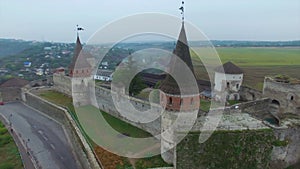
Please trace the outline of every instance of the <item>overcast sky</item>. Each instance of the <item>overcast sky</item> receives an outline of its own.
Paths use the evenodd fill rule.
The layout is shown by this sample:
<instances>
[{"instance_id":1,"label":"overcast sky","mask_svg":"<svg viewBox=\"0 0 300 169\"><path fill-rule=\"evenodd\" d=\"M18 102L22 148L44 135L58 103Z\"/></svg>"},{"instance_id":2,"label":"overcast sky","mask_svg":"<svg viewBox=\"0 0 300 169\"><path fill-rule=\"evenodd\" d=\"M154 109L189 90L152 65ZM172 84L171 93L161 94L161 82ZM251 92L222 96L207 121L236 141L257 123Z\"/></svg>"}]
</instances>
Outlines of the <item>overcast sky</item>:
<instances>
[{"instance_id":1,"label":"overcast sky","mask_svg":"<svg viewBox=\"0 0 300 169\"><path fill-rule=\"evenodd\" d=\"M180 13L179 9L182 0L85 0L0 0L0 38L9 38L44 41L67 42L74 42L76 37L75 27L78 24L85 28L85 32L81 33L82 41L86 41L94 33L100 28L112 21L129 15L146 12L156 12L174 15L180 17ZM194 24L199 28L207 35L209 39L218 40L300 40L300 0L186 0L186 20Z\"/></svg>"}]
</instances>

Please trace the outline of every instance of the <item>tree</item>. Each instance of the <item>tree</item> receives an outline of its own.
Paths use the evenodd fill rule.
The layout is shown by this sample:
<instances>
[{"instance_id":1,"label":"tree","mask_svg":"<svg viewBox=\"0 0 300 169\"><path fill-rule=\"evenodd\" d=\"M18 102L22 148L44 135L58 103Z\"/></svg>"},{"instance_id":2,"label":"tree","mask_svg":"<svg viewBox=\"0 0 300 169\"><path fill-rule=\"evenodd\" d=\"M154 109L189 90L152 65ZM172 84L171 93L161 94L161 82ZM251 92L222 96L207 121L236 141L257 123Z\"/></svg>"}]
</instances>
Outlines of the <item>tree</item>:
<instances>
[{"instance_id":1,"label":"tree","mask_svg":"<svg viewBox=\"0 0 300 169\"><path fill-rule=\"evenodd\" d=\"M124 65L119 65L118 71L114 72L113 77L113 82L118 85L123 85L125 88L127 94L128 92L130 96L133 96L138 94L144 89L147 87L142 78L140 74L138 74L133 78L129 84L129 86L126 86L126 83L129 79L137 70L138 69L135 61L132 60L132 55L128 56L128 62L123 64Z\"/></svg>"},{"instance_id":2,"label":"tree","mask_svg":"<svg viewBox=\"0 0 300 169\"><path fill-rule=\"evenodd\" d=\"M139 94L141 91L147 87L144 82L140 75L138 73L133 79L130 84L129 89L129 94L132 96Z\"/></svg>"}]
</instances>

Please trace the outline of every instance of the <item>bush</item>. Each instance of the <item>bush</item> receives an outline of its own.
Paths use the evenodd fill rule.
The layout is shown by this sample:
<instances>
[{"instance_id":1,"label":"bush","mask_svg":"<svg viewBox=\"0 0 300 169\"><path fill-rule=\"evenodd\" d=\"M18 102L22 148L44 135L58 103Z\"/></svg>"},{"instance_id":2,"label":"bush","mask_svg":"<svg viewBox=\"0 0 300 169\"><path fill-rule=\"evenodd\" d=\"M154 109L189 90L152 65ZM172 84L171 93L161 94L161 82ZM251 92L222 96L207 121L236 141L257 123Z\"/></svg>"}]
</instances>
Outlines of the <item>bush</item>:
<instances>
[{"instance_id":1,"label":"bush","mask_svg":"<svg viewBox=\"0 0 300 169\"><path fill-rule=\"evenodd\" d=\"M275 140L273 143L274 146L287 146L288 145L288 141L286 140L281 141L279 140Z\"/></svg>"},{"instance_id":2,"label":"bush","mask_svg":"<svg viewBox=\"0 0 300 169\"><path fill-rule=\"evenodd\" d=\"M11 139L10 135L0 135L0 147L7 144L11 141Z\"/></svg>"},{"instance_id":3,"label":"bush","mask_svg":"<svg viewBox=\"0 0 300 169\"><path fill-rule=\"evenodd\" d=\"M7 133L7 129L5 128L0 128L0 135L3 135Z\"/></svg>"},{"instance_id":4,"label":"bush","mask_svg":"<svg viewBox=\"0 0 300 169\"><path fill-rule=\"evenodd\" d=\"M10 163L5 162L1 164L0 165L0 169L14 169L14 165Z\"/></svg>"}]
</instances>

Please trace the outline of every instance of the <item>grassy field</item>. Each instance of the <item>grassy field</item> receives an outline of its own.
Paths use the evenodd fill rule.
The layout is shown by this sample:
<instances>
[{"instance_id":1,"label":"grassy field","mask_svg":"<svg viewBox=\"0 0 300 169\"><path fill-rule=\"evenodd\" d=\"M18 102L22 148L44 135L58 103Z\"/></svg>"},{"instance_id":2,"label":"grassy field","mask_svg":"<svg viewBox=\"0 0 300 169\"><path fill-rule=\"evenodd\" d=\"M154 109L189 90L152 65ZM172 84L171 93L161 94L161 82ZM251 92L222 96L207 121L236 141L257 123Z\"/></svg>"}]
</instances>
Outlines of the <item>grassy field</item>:
<instances>
[{"instance_id":1,"label":"grassy field","mask_svg":"<svg viewBox=\"0 0 300 169\"><path fill-rule=\"evenodd\" d=\"M23 165L17 148L12 137L11 137L9 133L2 123L0 121L0 169L19 169L23 168Z\"/></svg>"},{"instance_id":2,"label":"grassy field","mask_svg":"<svg viewBox=\"0 0 300 169\"><path fill-rule=\"evenodd\" d=\"M151 168L157 167L170 166L165 163L159 155L148 158L134 159L130 159L116 155L110 152L105 150L101 147L92 142L93 141L89 139L89 140L102 164L106 169L129 169L133 168L132 165L134 165L136 169ZM149 133L122 121L104 112L101 112L105 119L113 128L119 132L127 135L131 137L142 138L148 137L152 136ZM47 100L61 106L68 107L71 111L76 116L72 102L72 99L61 93L48 90L43 91L38 91L38 95Z\"/></svg>"},{"instance_id":3,"label":"grassy field","mask_svg":"<svg viewBox=\"0 0 300 169\"><path fill-rule=\"evenodd\" d=\"M243 67L254 66L262 67L269 66L289 66L296 65L300 66L300 48L216 48L222 61L222 62L233 61L238 65Z\"/></svg>"},{"instance_id":4,"label":"grassy field","mask_svg":"<svg viewBox=\"0 0 300 169\"><path fill-rule=\"evenodd\" d=\"M216 48L222 62L222 63L226 63L227 61L231 61L241 68L244 72L244 85L245 85L261 90L263 86L263 81L265 76L272 76L278 74L285 74L291 77L300 79L300 74L298 73L300 70L300 48L245 48L239 47L237 48ZM197 77L203 79L208 79L208 74L207 76L206 70L199 58L192 52L193 63L195 68L195 72ZM205 57L205 50L198 49L198 53L199 51ZM207 59L209 56L207 53Z\"/></svg>"}]
</instances>

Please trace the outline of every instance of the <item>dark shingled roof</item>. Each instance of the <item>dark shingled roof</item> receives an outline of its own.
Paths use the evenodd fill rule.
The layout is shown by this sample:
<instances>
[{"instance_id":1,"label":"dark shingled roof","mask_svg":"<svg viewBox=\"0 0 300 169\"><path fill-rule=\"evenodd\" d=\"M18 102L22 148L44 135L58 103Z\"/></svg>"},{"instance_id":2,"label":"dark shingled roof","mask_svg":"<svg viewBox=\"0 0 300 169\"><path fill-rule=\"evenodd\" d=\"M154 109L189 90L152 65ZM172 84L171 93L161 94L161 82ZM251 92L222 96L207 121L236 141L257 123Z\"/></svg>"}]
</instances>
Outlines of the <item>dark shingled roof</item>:
<instances>
[{"instance_id":1,"label":"dark shingled roof","mask_svg":"<svg viewBox=\"0 0 300 169\"><path fill-rule=\"evenodd\" d=\"M243 72L240 68L231 62L230 61L226 63L221 66L217 67L215 70L216 72L223 73L225 72L225 74L242 74Z\"/></svg>"},{"instance_id":2,"label":"dark shingled roof","mask_svg":"<svg viewBox=\"0 0 300 169\"><path fill-rule=\"evenodd\" d=\"M28 82L30 81L28 81L24 79L16 78L12 78L8 80L1 84L0 87L18 87L20 88L30 83Z\"/></svg>"},{"instance_id":3,"label":"dark shingled roof","mask_svg":"<svg viewBox=\"0 0 300 169\"><path fill-rule=\"evenodd\" d=\"M181 69L179 64L178 59L179 58L186 63L186 64L194 75L194 71L190 54L190 52L186 35L184 24L182 24L182 26L176 46L176 47L173 52L174 55L173 55L170 62L169 66L170 72L177 73L182 73L180 77L186 78L185 82L186 82L182 88L180 89L186 94L194 94L196 93L191 93L191 89L193 84L189 83L190 81L191 83L192 79L190 80L187 78L191 78L195 79L195 75L194 77L185 77L184 72L180 72ZM169 94L180 95L180 90L176 82L171 75L168 74L165 80L161 82L160 88L162 91ZM177 57L174 57L175 54Z\"/></svg>"},{"instance_id":4,"label":"dark shingled roof","mask_svg":"<svg viewBox=\"0 0 300 169\"><path fill-rule=\"evenodd\" d=\"M88 61L87 59L90 58L92 58L91 54L88 53L83 50L82 49L82 45L80 41L79 36L77 36L76 44L74 52L74 55L71 63L69 68L70 72L73 70L73 73L75 68L78 69L90 68L91 66Z\"/></svg>"}]
</instances>

